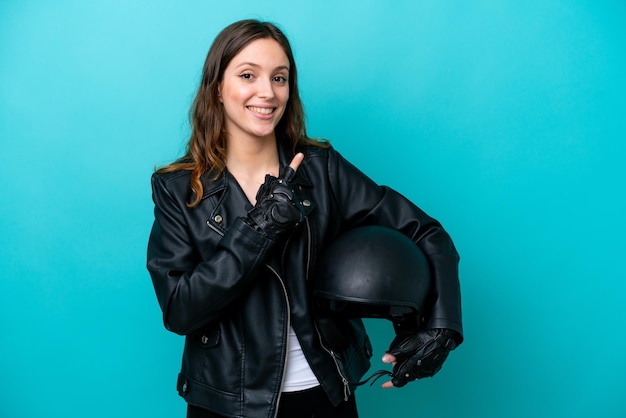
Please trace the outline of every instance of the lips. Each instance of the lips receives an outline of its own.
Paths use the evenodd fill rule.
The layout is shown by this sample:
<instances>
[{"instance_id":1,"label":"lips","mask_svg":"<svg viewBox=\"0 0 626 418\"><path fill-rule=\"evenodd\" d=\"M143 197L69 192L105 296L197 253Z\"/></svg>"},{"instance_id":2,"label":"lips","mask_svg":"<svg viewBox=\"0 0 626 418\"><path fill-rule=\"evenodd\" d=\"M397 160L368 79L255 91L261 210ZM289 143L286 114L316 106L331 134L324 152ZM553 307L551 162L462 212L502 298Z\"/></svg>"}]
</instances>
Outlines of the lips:
<instances>
[{"instance_id":1,"label":"lips","mask_svg":"<svg viewBox=\"0 0 626 418\"><path fill-rule=\"evenodd\" d=\"M271 107L263 107L249 106L247 107L250 111L261 114L266 115L272 114L274 112L275 108Z\"/></svg>"}]
</instances>

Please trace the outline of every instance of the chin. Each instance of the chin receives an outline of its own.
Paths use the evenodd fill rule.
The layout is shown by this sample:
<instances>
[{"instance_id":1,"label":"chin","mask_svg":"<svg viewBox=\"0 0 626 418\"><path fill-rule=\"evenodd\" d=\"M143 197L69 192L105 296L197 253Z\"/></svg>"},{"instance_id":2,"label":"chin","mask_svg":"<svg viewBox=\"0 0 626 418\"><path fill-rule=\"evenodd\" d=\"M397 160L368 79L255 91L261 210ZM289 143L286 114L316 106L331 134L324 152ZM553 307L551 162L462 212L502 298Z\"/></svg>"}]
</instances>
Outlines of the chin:
<instances>
[{"instance_id":1,"label":"chin","mask_svg":"<svg viewBox=\"0 0 626 418\"><path fill-rule=\"evenodd\" d=\"M275 130L273 127L271 130L267 130L252 132L252 134L260 139L264 139L266 138L273 137L275 134Z\"/></svg>"}]
</instances>

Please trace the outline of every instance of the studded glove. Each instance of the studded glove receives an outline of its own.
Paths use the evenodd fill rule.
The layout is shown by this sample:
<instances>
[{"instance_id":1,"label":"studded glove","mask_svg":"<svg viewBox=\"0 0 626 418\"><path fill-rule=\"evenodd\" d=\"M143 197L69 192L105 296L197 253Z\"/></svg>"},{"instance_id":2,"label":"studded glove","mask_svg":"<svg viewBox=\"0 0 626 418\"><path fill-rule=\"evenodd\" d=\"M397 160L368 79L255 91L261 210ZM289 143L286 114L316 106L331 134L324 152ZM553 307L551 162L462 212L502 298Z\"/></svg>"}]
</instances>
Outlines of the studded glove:
<instances>
[{"instance_id":1,"label":"studded glove","mask_svg":"<svg viewBox=\"0 0 626 418\"><path fill-rule=\"evenodd\" d=\"M456 332L448 329L427 329L408 334L401 334L396 336L390 345L388 353L396 357L392 375L392 382L395 387L401 387L414 380L426 377L432 377L440 370L450 351L456 347L457 343Z\"/></svg>"},{"instance_id":2,"label":"studded glove","mask_svg":"<svg viewBox=\"0 0 626 418\"><path fill-rule=\"evenodd\" d=\"M283 235L293 230L305 219L306 213L306 208L291 185L289 180L293 179L295 172L291 167L287 167L282 177L276 177L268 174L265 178L265 182L260 186L256 197L257 203L248 213L244 221L267 236L275 242Z\"/></svg>"}]
</instances>

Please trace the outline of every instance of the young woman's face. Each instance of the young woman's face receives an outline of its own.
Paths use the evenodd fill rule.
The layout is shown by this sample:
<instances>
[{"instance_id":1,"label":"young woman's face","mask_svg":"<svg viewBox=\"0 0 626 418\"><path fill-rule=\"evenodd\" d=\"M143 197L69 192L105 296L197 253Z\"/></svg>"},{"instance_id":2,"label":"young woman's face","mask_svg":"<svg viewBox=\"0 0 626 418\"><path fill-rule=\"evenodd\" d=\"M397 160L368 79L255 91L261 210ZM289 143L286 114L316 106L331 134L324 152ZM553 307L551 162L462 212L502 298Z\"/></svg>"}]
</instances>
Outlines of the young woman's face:
<instances>
[{"instance_id":1,"label":"young woman's face","mask_svg":"<svg viewBox=\"0 0 626 418\"><path fill-rule=\"evenodd\" d=\"M230 139L265 139L274 137L274 130L283 115L289 96L289 61L282 47L274 39L258 39L249 44L231 60L226 69L219 88L220 100L224 107L226 128Z\"/></svg>"}]
</instances>

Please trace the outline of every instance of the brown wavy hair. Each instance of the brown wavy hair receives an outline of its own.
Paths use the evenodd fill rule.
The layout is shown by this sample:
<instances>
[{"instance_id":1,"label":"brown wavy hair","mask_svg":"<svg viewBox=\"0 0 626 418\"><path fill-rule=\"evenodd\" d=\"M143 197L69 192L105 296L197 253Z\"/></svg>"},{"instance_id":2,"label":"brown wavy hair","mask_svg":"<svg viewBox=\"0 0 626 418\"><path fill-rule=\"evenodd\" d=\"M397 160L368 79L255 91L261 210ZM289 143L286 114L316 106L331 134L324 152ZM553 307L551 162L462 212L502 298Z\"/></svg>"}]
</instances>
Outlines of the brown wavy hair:
<instances>
[{"instance_id":1,"label":"brown wavy hair","mask_svg":"<svg viewBox=\"0 0 626 418\"><path fill-rule=\"evenodd\" d=\"M280 44L288 58L290 65L288 81L290 94L285 111L275 130L277 140L285 141L295 150L299 143L311 143L306 134L304 110L298 91L297 70L290 43L284 33L273 23L250 19L236 22L229 25L218 34L209 50L203 68L202 76L198 90L189 112L191 132L185 155L175 162L158 169L157 173L165 173L183 169L191 171L190 186L195 195L195 200L187 205L195 207L202 199L203 189L200 177L210 169L216 179L225 169L227 131L225 129L225 116L223 107L218 96L219 85L222 81L225 70L233 58L250 43L259 39L272 39Z\"/></svg>"}]
</instances>

